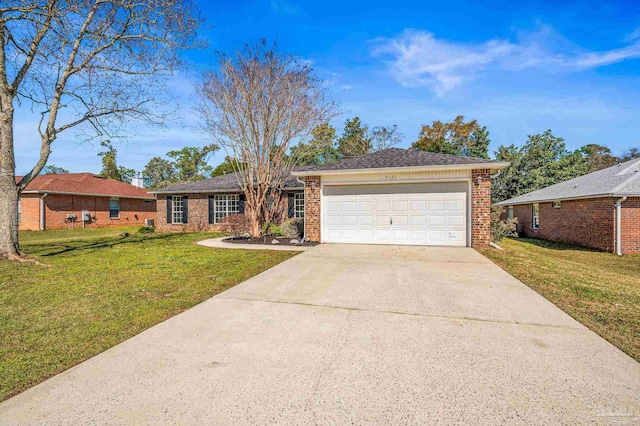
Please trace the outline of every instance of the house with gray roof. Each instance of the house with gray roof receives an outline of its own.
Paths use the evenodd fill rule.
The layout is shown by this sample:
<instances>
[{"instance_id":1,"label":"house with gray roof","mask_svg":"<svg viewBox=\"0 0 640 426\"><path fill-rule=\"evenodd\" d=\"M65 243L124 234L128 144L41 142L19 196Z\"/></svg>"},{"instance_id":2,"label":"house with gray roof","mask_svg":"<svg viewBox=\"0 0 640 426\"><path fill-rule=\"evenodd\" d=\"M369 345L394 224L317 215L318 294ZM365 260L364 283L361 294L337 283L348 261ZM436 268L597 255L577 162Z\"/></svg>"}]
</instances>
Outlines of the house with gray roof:
<instances>
[{"instance_id":1,"label":"house with gray roof","mask_svg":"<svg viewBox=\"0 0 640 426\"><path fill-rule=\"evenodd\" d=\"M299 167L292 170L291 176L283 190L288 201L288 217L304 218L305 240L325 243L392 244L466 246L487 246L490 241L490 217L491 175L508 165L507 163L482 159L395 148L380 151L323 165ZM157 191L158 227L163 230L200 229L216 229L226 216L243 212L244 192L236 176L232 174L199 181L174 185Z\"/></svg>"},{"instance_id":2,"label":"house with gray roof","mask_svg":"<svg viewBox=\"0 0 640 426\"><path fill-rule=\"evenodd\" d=\"M579 245L619 254L640 253L640 158L595 172L497 203L495 205L507 207L507 216L518 218L518 232L526 236Z\"/></svg>"}]
</instances>

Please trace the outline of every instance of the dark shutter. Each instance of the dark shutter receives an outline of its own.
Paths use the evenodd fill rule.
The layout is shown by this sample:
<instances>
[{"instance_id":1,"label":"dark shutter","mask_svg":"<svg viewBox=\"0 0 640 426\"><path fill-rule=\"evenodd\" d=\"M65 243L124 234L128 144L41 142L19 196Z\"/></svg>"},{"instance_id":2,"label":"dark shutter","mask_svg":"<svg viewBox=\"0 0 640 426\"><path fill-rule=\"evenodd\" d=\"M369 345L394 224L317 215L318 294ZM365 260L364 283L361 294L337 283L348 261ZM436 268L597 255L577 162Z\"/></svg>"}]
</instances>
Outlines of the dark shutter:
<instances>
[{"instance_id":1,"label":"dark shutter","mask_svg":"<svg viewBox=\"0 0 640 426\"><path fill-rule=\"evenodd\" d=\"M294 216L294 193L288 193L288 218L293 218Z\"/></svg>"},{"instance_id":2,"label":"dark shutter","mask_svg":"<svg viewBox=\"0 0 640 426\"><path fill-rule=\"evenodd\" d=\"M244 214L245 212L245 204L246 198L244 193L240 193L242 194L239 194L239 208L238 213L240 214Z\"/></svg>"},{"instance_id":3,"label":"dark shutter","mask_svg":"<svg viewBox=\"0 0 640 426\"><path fill-rule=\"evenodd\" d=\"M166 199L166 209L167 207L166 214L167 212L166 218L167 224L171 224L173 222L172 213L172 209L173 205L172 200L172 196L167 196Z\"/></svg>"},{"instance_id":4,"label":"dark shutter","mask_svg":"<svg viewBox=\"0 0 640 426\"><path fill-rule=\"evenodd\" d=\"M187 196L183 196L183 218L182 222L183 224L187 224L188 222L188 198Z\"/></svg>"},{"instance_id":5,"label":"dark shutter","mask_svg":"<svg viewBox=\"0 0 640 426\"><path fill-rule=\"evenodd\" d=\"M208 223L210 224L214 224L214 196L210 195L208 198Z\"/></svg>"}]
</instances>

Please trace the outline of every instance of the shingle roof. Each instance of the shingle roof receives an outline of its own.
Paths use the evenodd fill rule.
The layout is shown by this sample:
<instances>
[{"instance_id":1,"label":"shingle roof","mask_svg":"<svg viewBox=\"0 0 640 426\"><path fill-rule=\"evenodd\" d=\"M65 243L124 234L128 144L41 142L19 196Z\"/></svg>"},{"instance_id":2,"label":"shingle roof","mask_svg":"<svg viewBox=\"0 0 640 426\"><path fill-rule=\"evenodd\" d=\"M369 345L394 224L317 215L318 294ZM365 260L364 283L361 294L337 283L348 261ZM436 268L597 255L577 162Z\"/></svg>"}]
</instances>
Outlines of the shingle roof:
<instances>
[{"instance_id":1,"label":"shingle roof","mask_svg":"<svg viewBox=\"0 0 640 426\"><path fill-rule=\"evenodd\" d=\"M640 158L638 158L618 165L563 182L507 200L497 203L499 206L519 204L525 204L538 202L582 198L593 198L607 196L615 197L628 196L640 196Z\"/></svg>"},{"instance_id":2,"label":"shingle roof","mask_svg":"<svg viewBox=\"0 0 640 426\"><path fill-rule=\"evenodd\" d=\"M233 173L231 174L223 175L208 179L182 183L171 185L152 192L156 193L165 193L212 192L238 192L242 191L237 174ZM285 188L290 189L300 189L304 186L293 176L290 177L285 184ZM301 169L300 167L293 170Z\"/></svg>"},{"instance_id":3,"label":"shingle roof","mask_svg":"<svg viewBox=\"0 0 640 426\"><path fill-rule=\"evenodd\" d=\"M508 164L506 163L485 159L444 154L421 151L410 149L391 148L384 150L323 165L311 166L304 170L314 174L319 174L322 172L329 172L349 170L413 167L460 166L481 165L490 168L503 168ZM304 175L300 171L294 175Z\"/></svg>"},{"instance_id":4,"label":"shingle roof","mask_svg":"<svg viewBox=\"0 0 640 426\"><path fill-rule=\"evenodd\" d=\"M146 190L123 182L112 179L108 179L92 173L70 173L68 174L40 175L35 177L27 186L23 192L56 193L86 195L109 196L125 198L135 198L154 199L155 197ZM22 177L17 177L15 181L19 181Z\"/></svg>"}]
</instances>

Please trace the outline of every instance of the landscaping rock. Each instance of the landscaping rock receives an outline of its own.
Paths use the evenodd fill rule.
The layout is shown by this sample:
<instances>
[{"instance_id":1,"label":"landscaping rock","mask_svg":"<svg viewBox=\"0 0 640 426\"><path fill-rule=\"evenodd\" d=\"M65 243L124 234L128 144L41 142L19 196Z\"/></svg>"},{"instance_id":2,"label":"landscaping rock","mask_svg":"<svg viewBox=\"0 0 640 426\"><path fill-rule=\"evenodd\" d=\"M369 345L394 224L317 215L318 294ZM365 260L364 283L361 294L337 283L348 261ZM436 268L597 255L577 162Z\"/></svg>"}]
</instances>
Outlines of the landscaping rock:
<instances>
[{"instance_id":1,"label":"landscaping rock","mask_svg":"<svg viewBox=\"0 0 640 426\"><path fill-rule=\"evenodd\" d=\"M278 244L280 243L279 240L273 239L275 240L272 240L271 244Z\"/></svg>"},{"instance_id":2,"label":"landscaping rock","mask_svg":"<svg viewBox=\"0 0 640 426\"><path fill-rule=\"evenodd\" d=\"M292 239L291 241L290 239L290 244L299 244L299 241L296 239Z\"/></svg>"}]
</instances>

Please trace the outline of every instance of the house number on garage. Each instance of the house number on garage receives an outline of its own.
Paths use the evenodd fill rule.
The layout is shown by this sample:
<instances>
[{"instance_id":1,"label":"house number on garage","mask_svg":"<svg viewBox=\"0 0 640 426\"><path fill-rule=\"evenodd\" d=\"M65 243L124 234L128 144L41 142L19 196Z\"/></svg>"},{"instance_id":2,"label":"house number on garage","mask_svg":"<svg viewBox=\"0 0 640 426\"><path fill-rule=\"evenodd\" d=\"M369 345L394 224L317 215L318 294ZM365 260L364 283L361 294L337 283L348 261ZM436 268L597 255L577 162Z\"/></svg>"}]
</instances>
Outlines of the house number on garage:
<instances>
[{"instance_id":1,"label":"house number on garage","mask_svg":"<svg viewBox=\"0 0 640 426\"><path fill-rule=\"evenodd\" d=\"M397 176L395 175L385 175L384 179L387 180L393 180L397 178Z\"/></svg>"}]
</instances>

